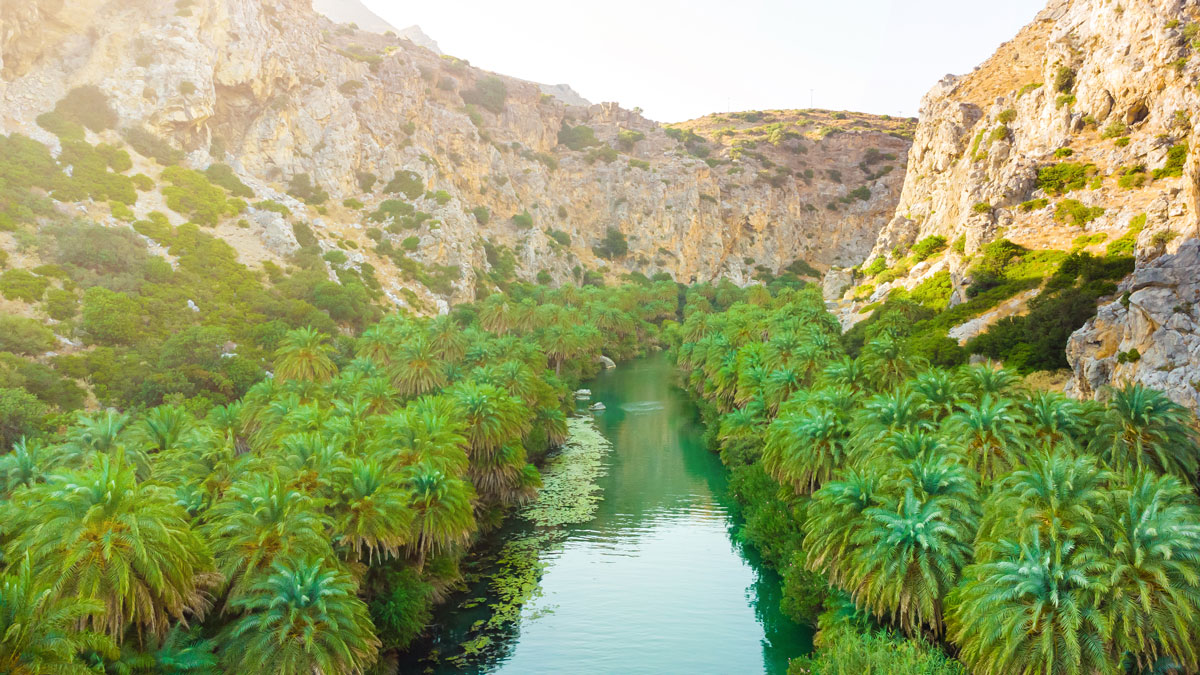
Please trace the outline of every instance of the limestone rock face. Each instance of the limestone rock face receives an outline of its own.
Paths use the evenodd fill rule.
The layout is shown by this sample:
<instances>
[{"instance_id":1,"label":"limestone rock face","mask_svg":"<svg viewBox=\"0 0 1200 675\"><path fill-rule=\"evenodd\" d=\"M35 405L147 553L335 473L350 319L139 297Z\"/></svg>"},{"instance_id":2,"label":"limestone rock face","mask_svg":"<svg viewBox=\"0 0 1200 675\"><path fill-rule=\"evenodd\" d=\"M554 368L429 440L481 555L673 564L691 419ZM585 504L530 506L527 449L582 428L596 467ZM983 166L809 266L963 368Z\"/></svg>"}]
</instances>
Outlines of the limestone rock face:
<instances>
[{"instance_id":1,"label":"limestone rock face","mask_svg":"<svg viewBox=\"0 0 1200 675\"><path fill-rule=\"evenodd\" d=\"M0 4L0 133L23 133L57 148L57 140L34 122L75 86L96 85L108 96L123 128L141 127L187 152L186 164L198 169L223 161L262 199L280 201L292 211L288 220L253 218L261 233L255 246L281 259L294 249L286 228L293 222L308 222L324 245L351 241L378 272L389 298L410 290L422 299L426 310L475 297L476 279L510 252L520 280L580 281L587 270L615 279L626 273L666 274L684 283L725 278L743 284L801 261L818 270L859 265L896 208L911 138L911 121L812 111L760 120L708 118L670 129L614 104L590 105L567 87L549 87L489 73L400 37L339 25L313 11L310 0L199 0L186 9L148 0L30 0ZM403 255L428 270L452 270L452 290L434 293L375 249L384 240L395 250L414 236L419 245ZM368 217L387 199L399 199L426 217L403 231ZM292 179L304 174L331 197L319 209L286 196ZM594 253L611 229L627 238L629 253L609 261ZM589 127L595 138L562 145L561 130ZM397 174L411 177L409 194L387 194L385 188ZM116 131L101 134L97 141L121 142Z\"/></svg>"},{"instance_id":2,"label":"limestone rock face","mask_svg":"<svg viewBox=\"0 0 1200 675\"><path fill-rule=\"evenodd\" d=\"M1137 271L1133 279L1170 278L1161 284L1132 290L1127 304L1109 303L1072 339L1068 354L1076 375L1072 393L1095 397L1105 385L1134 380L1166 388L1173 398L1196 408L1196 396L1189 383L1200 379L1192 358L1194 333L1188 314L1171 310L1188 302L1187 268L1194 255L1158 262L1197 234L1200 201L1200 59L1184 31L1200 19L1200 5L1186 0L1051 0L1036 18L971 74L945 77L925 96L896 213L879 236L868 259L883 257L891 266L912 242L937 234L961 246L961 253L948 252L956 302L969 284L970 257L1001 236L1031 249L1073 250L1081 236L1089 237L1084 249L1102 255L1108 243L1143 225L1136 235ZM1039 171L1064 163L1079 164L1086 179L1060 193L1039 184ZM838 309L847 324L865 317L859 311L867 299L852 291ZM1078 225L1069 215L1069 205L1090 209L1091 220ZM1141 360L1117 364L1117 351L1140 350ZM1169 160L1182 147L1186 160L1172 169ZM962 328L964 336L981 327L978 321Z\"/></svg>"},{"instance_id":3,"label":"limestone rock face","mask_svg":"<svg viewBox=\"0 0 1200 675\"><path fill-rule=\"evenodd\" d=\"M1174 400L1195 410L1200 408L1200 339L1196 321L1200 307L1200 240L1190 239L1181 245L1176 253L1162 256L1141 266L1122 285L1119 299L1100 308L1097 317L1072 336L1068 344L1068 356L1074 372L1074 380L1069 386L1070 393L1083 397L1103 397L1105 388L1134 382L1165 391Z\"/></svg>"}]
</instances>

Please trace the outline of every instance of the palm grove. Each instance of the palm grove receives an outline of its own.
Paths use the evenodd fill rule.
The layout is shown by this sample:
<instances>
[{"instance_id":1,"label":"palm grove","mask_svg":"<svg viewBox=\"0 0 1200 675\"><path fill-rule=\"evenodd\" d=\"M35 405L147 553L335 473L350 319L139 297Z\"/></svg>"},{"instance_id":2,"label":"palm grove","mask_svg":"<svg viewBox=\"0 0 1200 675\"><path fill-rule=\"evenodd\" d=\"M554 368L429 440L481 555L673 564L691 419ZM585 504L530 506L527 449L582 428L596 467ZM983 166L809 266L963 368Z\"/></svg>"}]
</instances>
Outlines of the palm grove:
<instances>
[{"instance_id":1,"label":"palm grove","mask_svg":"<svg viewBox=\"0 0 1200 675\"><path fill-rule=\"evenodd\" d=\"M712 444L733 471L733 488L745 506L745 533L785 575L784 610L820 626L817 657L792 661L792 672L864 673L985 673L1195 672L1200 663L1200 507L1195 494L1198 452L1192 415L1158 392L1132 385L1111 392L1107 403L1073 401L1058 393L1030 390L1015 373L985 365L938 369L912 354L909 322L902 311L883 312L867 329L863 346L842 341L838 324L810 290L774 296L756 289L720 298L692 293L674 347L686 381L705 406Z\"/></svg>"},{"instance_id":2,"label":"palm grove","mask_svg":"<svg viewBox=\"0 0 1200 675\"><path fill-rule=\"evenodd\" d=\"M391 316L349 341L302 328L284 334L274 357L273 376L253 385L239 401L210 407L201 418L181 405L160 405L135 415L109 410L80 417L61 433L22 438L0 459L5 569L0 586L0 671L11 673L84 672L364 672L387 661L425 628L432 603L456 587L459 561L478 534L499 524L506 507L529 498L541 483L534 461L565 440L570 386L594 372L599 351L627 359L657 342L661 320L677 316L677 285L645 282L616 289L564 287L557 290L520 285L434 320Z\"/></svg>"}]
</instances>

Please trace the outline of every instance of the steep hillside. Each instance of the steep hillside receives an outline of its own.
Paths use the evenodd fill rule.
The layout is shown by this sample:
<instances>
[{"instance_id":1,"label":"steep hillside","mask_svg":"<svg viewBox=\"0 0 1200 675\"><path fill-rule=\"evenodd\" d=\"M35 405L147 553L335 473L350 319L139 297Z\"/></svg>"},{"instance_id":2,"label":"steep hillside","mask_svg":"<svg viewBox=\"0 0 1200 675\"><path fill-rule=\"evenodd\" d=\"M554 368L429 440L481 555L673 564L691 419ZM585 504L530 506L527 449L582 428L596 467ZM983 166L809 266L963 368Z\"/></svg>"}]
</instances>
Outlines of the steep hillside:
<instances>
[{"instance_id":1,"label":"steep hillside","mask_svg":"<svg viewBox=\"0 0 1200 675\"><path fill-rule=\"evenodd\" d=\"M975 309L959 308L958 324L940 327L962 343L1010 315L1021 314L1060 287L1042 284L1069 253L1089 252L1114 275L1121 256L1136 256L1139 273L1100 294L1101 315L1073 337L1068 351L1074 374L1073 391L1086 397L1100 394L1104 385L1135 380L1166 388L1175 399L1197 408L1196 380L1200 363L1183 347L1193 334L1191 302L1178 277L1188 265L1154 260L1175 251L1197 233L1200 163L1194 150L1200 140L1195 124L1200 108L1197 7L1177 0L1139 0L1117 3L1100 0L1054 0L1015 38L971 74L943 79L925 98L896 214L875 243L870 260L845 296L832 284L846 326L861 320L890 295L928 297L935 286L945 309L975 301ZM1008 265L1025 265L1025 281L983 303L977 301ZM1012 241L1011 256L988 244L1002 240Z\"/></svg>"},{"instance_id":2,"label":"steep hillside","mask_svg":"<svg viewBox=\"0 0 1200 675\"><path fill-rule=\"evenodd\" d=\"M126 147L134 154L130 173L145 173L156 186L130 206L136 220L160 210L176 225L189 219L156 195L164 182L152 146L183 149L182 165L198 169L224 163L252 192L242 213L221 216L212 227L248 265L287 264L303 245L333 257L332 267L374 272L389 303L431 313L513 277L550 283L616 277L624 273L664 274L685 282L725 277L744 284L756 276L859 264L895 206L908 147L904 122L857 116L838 133L817 133L824 113L749 144L667 128L613 104L573 106L535 84L485 72L453 57L441 57L404 39L339 26L314 13L305 1L181 0L173 5L111 0L43 0L2 8L5 30L0 40L0 132L24 134L58 151L61 139L36 121L75 88L95 85L118 116L111 128L86 131L86 141ZM107 205L93 201L58 207L117 227ZM296 241L294 224L310 225L316 242Z\"/></svg>"}]
</instances>

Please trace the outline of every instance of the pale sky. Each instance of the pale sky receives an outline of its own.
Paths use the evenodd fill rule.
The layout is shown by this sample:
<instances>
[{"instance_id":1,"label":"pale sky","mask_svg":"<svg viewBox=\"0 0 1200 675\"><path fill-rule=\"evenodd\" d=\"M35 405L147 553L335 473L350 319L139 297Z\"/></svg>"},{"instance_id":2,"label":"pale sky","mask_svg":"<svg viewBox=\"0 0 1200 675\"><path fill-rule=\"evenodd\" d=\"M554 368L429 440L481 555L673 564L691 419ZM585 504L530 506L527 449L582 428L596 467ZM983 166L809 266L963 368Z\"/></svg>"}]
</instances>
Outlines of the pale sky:
<instances>
[{"instance_id":1,"label":"pale sky","mask_svg":"<svg viewBox=\"0 0 1200 675\"><path fill-rule=\"evenodd\" d=\"M664 122L681 121L717 111L810 107L828 108L915 117L921 96L946 74L969 72L1031 20L1047 0L743 0L605 0L596 3L565 0L362 0L368 7L400 29L416 23L448 53L495 72L549 84L566 83L592 102L615 101L627 108L642 107L649 118Z\"/></svg>"}]
</instances>

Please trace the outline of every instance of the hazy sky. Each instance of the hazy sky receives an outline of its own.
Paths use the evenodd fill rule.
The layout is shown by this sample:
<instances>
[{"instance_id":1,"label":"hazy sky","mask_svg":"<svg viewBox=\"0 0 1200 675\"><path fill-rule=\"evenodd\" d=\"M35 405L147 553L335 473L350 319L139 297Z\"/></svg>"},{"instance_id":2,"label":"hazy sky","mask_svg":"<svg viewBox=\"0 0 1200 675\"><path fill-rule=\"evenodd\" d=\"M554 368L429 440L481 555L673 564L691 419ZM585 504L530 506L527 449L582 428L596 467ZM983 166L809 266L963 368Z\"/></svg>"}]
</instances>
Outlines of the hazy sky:
<instances>
[{"instance_id":1,"label":"hazy sky","mask_svg":"<svg viewBox=\"0 0 1200 675\"><path fill-rule=\"evenodd\" d=\"M810 107L810 89L815 107L916 116L921 96L944 74L969 72L1036 15L1047 0L777 0L606 0L597 3L574 0L362 0L366 5L400 29L416 23L447 52L488 70L545 83L567 83L592 102L616 101L628 108L641 106L648 117L667 123L727 110Z\"/></svg>"}]
</instances>

